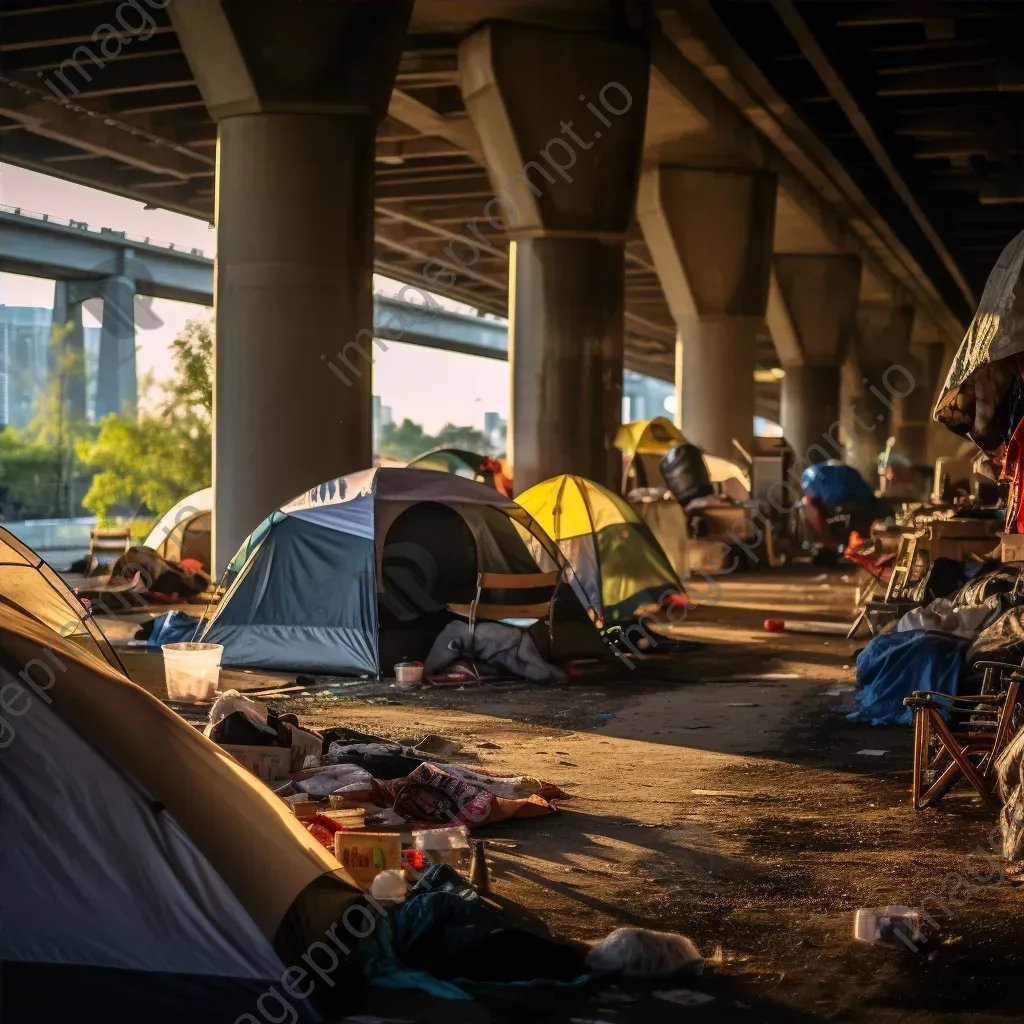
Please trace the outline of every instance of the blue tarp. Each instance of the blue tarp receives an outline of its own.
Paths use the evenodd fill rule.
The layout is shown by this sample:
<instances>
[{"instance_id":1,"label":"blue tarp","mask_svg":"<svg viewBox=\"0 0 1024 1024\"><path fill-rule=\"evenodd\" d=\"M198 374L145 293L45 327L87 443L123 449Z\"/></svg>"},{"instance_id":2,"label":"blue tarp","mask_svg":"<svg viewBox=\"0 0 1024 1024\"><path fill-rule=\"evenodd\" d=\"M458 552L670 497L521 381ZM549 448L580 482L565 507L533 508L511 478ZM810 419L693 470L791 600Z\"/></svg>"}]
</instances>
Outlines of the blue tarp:
<instances>
[{"instance_id":1,"label":"blue tarp","mask_svg":"<svg viewBox=\"0 0 1024 1024\"><path fill-rule=\"evenodd\" d=\"M146 645L157 649L164 644L187 642L194 641L201 630L201 617L193 616L179 610L173 610L157 617L153 622L153 626Z\"/></svg>"},{"instance_id":2,"label":"blue tarp","mask_svg":"<svg viewBox=\"0 0 1024 1024\"><path fill-rule=\"evenodd\" d=\"M959 678L965 662L965 654L972 641L938 630L911 630L878 635L871 640L857 658L857 675L858 689L855 699L859 709L847 715L847 720L872 725L912 725L912 711L903 706L903 700L917 690L937 691L949 695L956 695Z\"/></svg>"},{"instance_id":3,"label":"blue tarp","mask_svg":"<svg viewBox=\"0 0 1024 1024\"><path fill-rule=\"evenodd\" d=\"M827 508L858 502L874 503L876 499L873 489L854 468L835 461L831 461L807 466L801 477L801 487L805 494L816 499Z\"/></svg>"}]
</instances>

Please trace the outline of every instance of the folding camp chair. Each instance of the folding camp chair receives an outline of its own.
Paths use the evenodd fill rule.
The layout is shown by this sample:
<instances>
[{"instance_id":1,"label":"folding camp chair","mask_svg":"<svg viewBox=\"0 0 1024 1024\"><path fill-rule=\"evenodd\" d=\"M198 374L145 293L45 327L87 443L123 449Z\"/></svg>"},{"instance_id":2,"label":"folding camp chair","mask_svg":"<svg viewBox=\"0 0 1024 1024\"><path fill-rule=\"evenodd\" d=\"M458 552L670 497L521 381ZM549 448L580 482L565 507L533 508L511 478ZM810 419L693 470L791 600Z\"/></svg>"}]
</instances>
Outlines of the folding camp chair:
<instances>
[{"instance_id":1,"label":"folding camp chair","mask_svg":"<svg viewBox=\"0 0 1024 1024\"><path fill-rule=\"evenodd\" d=\"M553 571L521 574L482 572L478 574L476 594L470 604L451 604L447 607L452 613L468 618L469 628L468 652L471 659L476 627L478 620L495 621L526 619L547 622L549 644L553 644L553 622L555 598L563 570L558 569ZM547 593L546 600L523 603L503 603L485 600L485 592L528 590Z\"/></svg>"},{"instance_id":2,"label":"folding camp chair","mask_svg":"<svg viewBox=\"0 0 1024 1024\"><path fill-rule=\"evenodd\" d=\"M995 763L1020 726L1020 688L1024 675L1021 666L994 662L978 662L975 667L986 669L981 694L956 697L933 691L917 691L903 701L913 712L915 730L912 792L915 810L922 810L936 803L958 783L965 780L973 787L992 811L998 813L1001 806L996 794Z\"/></svg>"},{"instance_id":3,"label":"folding camp chair","mask_svg":"<svg viewBox=\"0 0 1024 1024\"><path fill-rule=\"evenodd\" d=\"M90 530L90 547L87 559L86 576L94 576L109 572L120 556L131 547L131 527L116 527L114 528L94 528Z\"/></svg>"}]
</instances>

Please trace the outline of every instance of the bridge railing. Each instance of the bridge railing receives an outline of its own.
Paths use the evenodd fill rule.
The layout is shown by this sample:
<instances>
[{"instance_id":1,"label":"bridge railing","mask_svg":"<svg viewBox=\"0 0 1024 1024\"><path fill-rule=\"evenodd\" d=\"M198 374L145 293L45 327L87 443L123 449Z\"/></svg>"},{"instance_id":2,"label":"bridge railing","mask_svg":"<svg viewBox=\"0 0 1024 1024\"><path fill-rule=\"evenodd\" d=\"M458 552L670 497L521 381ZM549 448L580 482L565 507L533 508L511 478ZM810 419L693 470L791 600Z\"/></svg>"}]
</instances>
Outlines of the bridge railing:
<instances>
[{"instance_id":1,"label":"bridge railing","mask_svg":"<svg viewBox=\"0 0 1024 1024\"><path fill-rule=\"evenodd\" d=\"M28 219L70 228L109 238L185 253L189 255L212 259L202 248L181 246L174 243L151 238L105 227L96 228L83 221L61 218L0 203L0 212Z\"/></svg>"}]
</instances>

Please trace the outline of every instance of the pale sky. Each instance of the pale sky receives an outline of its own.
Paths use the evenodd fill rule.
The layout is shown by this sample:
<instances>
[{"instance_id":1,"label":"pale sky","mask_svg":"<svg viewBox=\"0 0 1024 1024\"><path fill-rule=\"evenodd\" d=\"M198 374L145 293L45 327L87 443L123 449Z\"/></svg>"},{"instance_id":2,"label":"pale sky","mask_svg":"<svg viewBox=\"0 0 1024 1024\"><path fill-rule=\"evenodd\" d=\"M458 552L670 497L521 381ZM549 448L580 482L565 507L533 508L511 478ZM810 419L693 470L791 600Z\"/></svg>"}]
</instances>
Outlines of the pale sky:
<instances>
[{"instance_id":1,"label":"pale sky","mask_svg":"<svg viewBox=\"0 0 1024 1024\"><path fill-rule=\"evenodd\" d=\"M374 393L380 395L384 405L391 406L396 421L406 417L422 424L427 431L435 434L447 421L482 428L485 411L496 411L507 420L509 403L508 363L390 342L387 351L377 353L374 369ZM189 248L199 248L213 257L216 250L216 234L206 221L163 210L145 210L140 202L9 165L0 163L0 204L64 219L84 220L93 227L105 227ZM171 365L169 346L188 318L212 315L212 311L192 304L149 298L136 300L137 361L140 376L151 372L158 382L167 376ZM52 308L54 284L49 280L0 273L0 304ZM97 300L86 305L85 323L97 325L102 303ZM375 276L375 289L386 294L397 292L401 285ZM438 297L443 307L466 312L466 306Z\"/></svg>"}]
</instances>

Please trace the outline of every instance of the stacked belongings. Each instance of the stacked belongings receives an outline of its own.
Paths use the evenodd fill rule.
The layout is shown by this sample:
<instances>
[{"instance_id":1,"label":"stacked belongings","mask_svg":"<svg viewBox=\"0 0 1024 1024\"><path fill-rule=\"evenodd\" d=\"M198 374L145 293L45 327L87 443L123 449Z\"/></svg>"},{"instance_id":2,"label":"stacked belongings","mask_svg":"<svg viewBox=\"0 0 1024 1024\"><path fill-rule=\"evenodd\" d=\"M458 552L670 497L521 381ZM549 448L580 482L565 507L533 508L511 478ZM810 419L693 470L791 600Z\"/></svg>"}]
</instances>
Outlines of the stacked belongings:
<instances>
[{"instance_id":1,"label":"stacked belongings","mask_svg":"<svg viewBox=\"0 0 1024 1024\"><path fill-rule=\"evenodd\" d=\"M855 468L833 460L807 466L801 477L802 501L802 522L805 542L833 550L846 544L852 533L864 536L869 535L873 520L891 515L889 503L876 497L874 491Z\"/></svg>"},{"instance_id":2,"label":"stacked belongings","mask_svg":"<svg viewBox=\"0 0 1024 1024\"><path fill-rule=\"evenodd\" d=\"M1024 591L1017 587L1024 564L1012 568L992 562L958 590L905 613L892 628L873 637L857 658L857 709L848 716L850 720L872 725L911 724L913 712L902 704L914 691L925 690L954 696L980 692L984 675L977 663L993 660L1019 664L1024 657Z\"/></svg>"},{"instance_id":3,"label":"stacked belongings","mask_svg":"<svg viewBox=\"0 0 1024 1024\"><path fill-rule=\"evenodd\" d=\"M957 434L970 438L1000 468L1002 481L1007 487L1006 531L1013 533L1024 532L1021 495L1024 488L1024 341L1024 290L1020 286L1021 269L1024 264L1024 235L1022 231L1004 250L989 276L979 307L952 364L935 409L935 418Z\"/></svg>"}]
</instances>

